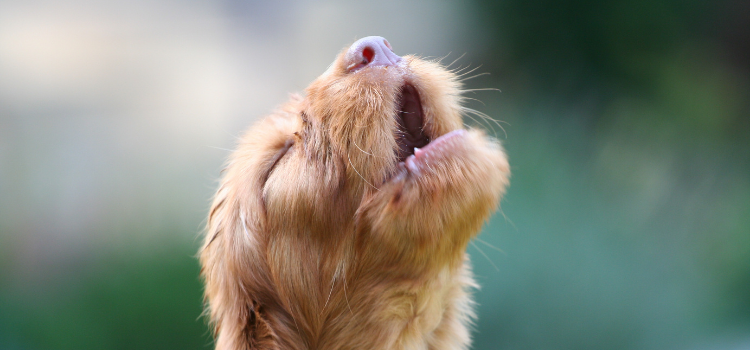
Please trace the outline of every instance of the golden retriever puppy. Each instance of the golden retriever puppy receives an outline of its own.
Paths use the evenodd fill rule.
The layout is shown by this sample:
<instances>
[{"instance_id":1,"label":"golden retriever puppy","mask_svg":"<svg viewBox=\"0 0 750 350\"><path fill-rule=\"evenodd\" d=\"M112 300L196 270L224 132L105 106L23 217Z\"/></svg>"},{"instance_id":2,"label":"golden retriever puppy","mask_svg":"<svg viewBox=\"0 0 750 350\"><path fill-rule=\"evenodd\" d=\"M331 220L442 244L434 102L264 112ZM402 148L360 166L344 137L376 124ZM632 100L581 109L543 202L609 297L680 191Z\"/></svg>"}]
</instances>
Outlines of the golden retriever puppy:
<instances>
[{"instance_id":1,"label":"golden retriever puppy","mask_svg":"<svg viewBox=\"0 0 750 350\"><path fill-rule=\"evenodd\" d=\"M294 96L275 113L258 122L245 134L229 161L209 213L207 232L200 256L207 309L214 331L216 349L425 349L467 349L471 343L468 327L473 315L470 291L475 286L465 249L496 207L509 181L509 165L500 144L478 130L463 130L460 81L456 75L436 63L409 56L399 57L383 37L366 37L341 52L328 70L307 88L305 97Z\"/></svg>"}]
</instances>

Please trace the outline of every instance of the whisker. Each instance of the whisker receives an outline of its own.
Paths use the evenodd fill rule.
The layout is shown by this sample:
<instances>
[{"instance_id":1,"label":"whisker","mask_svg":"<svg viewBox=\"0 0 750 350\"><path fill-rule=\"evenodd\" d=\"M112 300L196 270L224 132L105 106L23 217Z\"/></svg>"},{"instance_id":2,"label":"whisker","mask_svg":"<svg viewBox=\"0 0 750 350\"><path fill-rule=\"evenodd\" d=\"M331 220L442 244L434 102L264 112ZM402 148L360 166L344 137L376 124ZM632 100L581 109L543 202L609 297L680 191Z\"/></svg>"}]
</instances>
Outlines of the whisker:
<instances>
[{"instance_id":1,"label":"whisker","mask_svg":"<svg viewBox=\"0 0 750 350\"><path fill-rule=\"evenodd\" d=\"M362 179L364 181L369 185L378 191L380 191L379 188L376 187L366 180L359 172L356 168L351 161L349 154L347 152L347 158L348 156L349 163L355 171Z\"/></svg>"},{"instance_id":2,"label":"whisker","mask_svg":"<svg viewBox=\"0 0 750 350\"><path fill-rule=\"evenodd\" d=\"M462 58L467 54L465 53L464 53L461 55L449 64L446 66L444 67L447 69L457 62L459 60Z\"/></svg>"},{"instance_id":3,"label":"whisker","mask_svg":"<svg viewBox=\"0 0 750 350\"><path fill-rule=\"evenodd\" d=\"M356 141L353 138L352 140L353 144L363 153L368 155L371 156L384 159L387 159L387 157L379 156L369 153L365 151L357 145Z\"/></svg>"},{"instance_id":4,"label":"whisker","mask_svg":"<svg viewBox=\"0 0 750 350\"><path fill-rule=\"evenodd\" d=\"M484 128L486 126L488 130L492 130L493 135L497 138L498 136L495 128L490 123L490 121L497 122L493 119L488 116L479 114L480 112L474 110L467 107L462 107L461 109L462 115L469 118L475 122L480 126ZM474 116L479 117L484 123L477 120ZM472 111L476 112L478 113L473 113ZM500 126L501 130L503 128Z\"/></svg>"},{"instance_id":5,"label":"whisker","mask_svg":"<svg viewBox=\"0 0 750 350\"><path fill-rule=\"evenodd\" d=\"M207 146L207 147L220 150L230 152L231 152L234 150L223 148L212 146Z\"/></svg>"},{"instance_id":6,"label":"whisker","mask_svg":"<svg viewBox=\"0 0 750 350\"><path fill-rule=\"evenodd\" d=\"M480 73L469 77L460 79L461 82L464 82L469 80L475 78L482 76L490 75L490 73L488 72L483 72L485 73ZM467 72L466 74L468 74Z\"/></svg>"},{"instance_id":7,"label":"whisker","mask_svg":"<svg viewBox=\"0 0 750 350\"><path fill-rule=\"evenodd\" d=\"M480 122L480 121L470 114L466 113L462 113L462 115L470 119L480 127L483 128L487 127L488 129L492 130L495 137L497 137L497 135L493 127L489 124Z\"/></svg>"},{"instance_id":8,"label":"whisker","mask_svg":"<svg viewBox=\"0 0 750 350\"><path fill-rule=\"evenodd\" d=\"M489 243L477 237L474 239L484 244L489 247L496 250L505 255L507 255L507 253L501 249L496 247Z\"/></svg>"},{"instance_id":9,"label":"whisker","mask_svg":"<svg viewBox=\"0 0 750 350\"><path fill-rule=\"evenodd\" d=\"M466 75L470 74L475 71L482 67L481 63L480 65L470 70L457 75L458 77L462 77ZM481 73L484 74L490 74L488 73ZM466 80L468 80L467 78ZM468 69L468 66L467 67Z\"/></svg>"},{"instance_id":10,"label":"whisker","mask_svg":"<svg viewBox=\"0 0 750 350\"><path fill-rule=\"evenodd\" d=\"M435 60L434 62L439 64L439 63L443 62L441 61L451 55L452 51L450 52L444 56L441 57Z\"/></svg>"},{"instance_id":11,"label":"whisker","mask_svg":"<svg viewBox=\"0 0 750 350\"><path fill-rule=\"evenodd\" d=\"M465 67L463 67L459 66L456 70L452 71L455 74L460 77L461 75L462 74L466 72L463 72L467 69L471 68L471 66L470 64Z\"/></svg>"},{"instance_id":12,"label":"whisker","mask_svg":"<svg viewBox=\"0 0 750 350\"><path fill-rule=\"evenodd\" d=\"M502 215L505 219L515 230L517 232L519 231L517 227L513 221L507 217L507 216L502 209L499 210Z\"/></svg>"},{"instance_id":13,"label":"whisker","mask_svg":"<svg viewBox=\"0 0 750 350\"><path fill-rule=\"evenodd\" d=\"M464 89L459 91L462 92L468 92L485 91L494 91L501 92L501 90L500 89L492 88L480 88L478 89Z\"/></svg>"},{"instance_id":14,"label":"whisker","mask_svg":"<svg viewBox=\"0 0 750 350\"><path fill-rule=\"evenodd\" d=\"M500 270L485 253L475 244L472 241L468 242L477 249L489 262L495 269L498 272L500 272Z\"/></svg>"},{"instance_id":15,"label":"whisker","mask_svg":"<svg viewBox=\"0 0 750 350\"><path fill-rule=\"evenodd\" d=\"M481 117L495 120L485 113L478 111L469 107L462 106L461 108L466 111Z\"/></svg>"},{"instance_id":16,"label":"whisker","mask_svg":"<svg viewBox=\"0 0 750 350\"><path fill-rule=\"evenodd\" d=\"M482 104L482 105L486 106L486 104L482 101L478 99L464 96L461 96L461 99L470 100L472 100Z\"/></svg>"},{"instance_id":17,"label":"whisker","mask_svg":"<svg viewBox=\"0 0 750 350\"><path fill-rule=\"evenodd\" d=\"M496 126L502 130L504 134L506 139L507 139L507 133L506 131L499 121L498 121L486 114L467 107L461 107L461 110L464 112L475 115L489 122L493 122Z\"/></svg>"},{"instance_id":18,"label":"whisker","mask_svg":"<svg viewBox=\"0 0 750 350\"><path fill-rule=\"evenodd\" d=\"M349 309L351 314L354 315L349 303L346 288L347 284L346 281L346 277L344 276L343 282L344 288L345 300L347 304L348 308Z\"/></svg>"},{"instance_id":19,"label":"whisker","mask_svg":"<svg viewBox=\"0 0 750 350\"><path fill-rule=\"evenodd\" d=\"M332 278L331 287L326 301L319 315L323 315L322 314L327 306L328 303L332 294L333 289L335 284L336 279L340 271L340 264L339 266L334 274Z\"/></svg>"},{"instance_id":20,"label":"whisker","mask_svg":"<svg viewBox=\"0 0 750 350\"><path fill-rule=\"evenodd\" d=\"M222 128L219 128L220 130L230 136L235 140L237 141L241 140L241 137L237 135L233 134L230 132Z\"/></svg>"}]
</instances>

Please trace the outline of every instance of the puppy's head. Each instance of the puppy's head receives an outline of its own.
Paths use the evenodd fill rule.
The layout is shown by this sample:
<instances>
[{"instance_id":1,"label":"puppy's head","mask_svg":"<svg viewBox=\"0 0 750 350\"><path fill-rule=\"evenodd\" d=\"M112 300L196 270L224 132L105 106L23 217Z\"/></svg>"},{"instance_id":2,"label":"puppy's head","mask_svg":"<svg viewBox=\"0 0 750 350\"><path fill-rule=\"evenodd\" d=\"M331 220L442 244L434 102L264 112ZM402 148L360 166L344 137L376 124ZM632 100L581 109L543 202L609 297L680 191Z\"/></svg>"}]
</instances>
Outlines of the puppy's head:
<instances>
[{"instance_id":1,"label":"puppy's head","mask_svg":"<svg viewBox=\"0 0 750 350\"><path fill-rule=\"evenodd\" d=\"M399 57L383 37L366 37L341 52L327 71L310 85L304 98L297 96L249 130L230 159L209 215L207 236L200 256L210 314L217 333L217 349L275 348L376 348L362 344L467 344L468 297L465 290L472 282L464 265L464 249L496 205L508 181L508 163L500 145L475 130L462 130L460 84L458 77L438 64L410 56Z\"/></svg>"},{"instance_id":2,"label":"puppy's head","mask_svg":"<svg viewBox=\"0 0 750 350\"><path fill-rule=\"evenodd\" d=\"M326 144L312 146L318 149L328 149L345 162L349 179L360 182L362 186L383 184L396 171L398 164L414 153L414 149L424 147L438 137L462 127L460 112L460 84L456 76L436 63L422 60L412 55L401 57L393 52L389 43L383 37L371 36L359 40L341 52L326 72L312 83L308 89L303 118Z\"/></svg>"}]
</instances>

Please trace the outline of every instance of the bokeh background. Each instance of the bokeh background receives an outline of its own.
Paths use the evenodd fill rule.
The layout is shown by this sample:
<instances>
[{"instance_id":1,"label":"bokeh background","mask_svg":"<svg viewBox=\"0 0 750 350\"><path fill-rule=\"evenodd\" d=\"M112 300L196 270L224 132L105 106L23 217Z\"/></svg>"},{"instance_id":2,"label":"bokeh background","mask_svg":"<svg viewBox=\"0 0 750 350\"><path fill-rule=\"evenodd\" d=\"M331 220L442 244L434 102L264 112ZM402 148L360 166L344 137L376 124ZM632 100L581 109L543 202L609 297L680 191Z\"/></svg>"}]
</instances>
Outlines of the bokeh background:
<instances>
[{"instance_id":1,"label":"bokeh background","mask_svg":"<svg viewBox=\"0 0 750 350\"><path fill-rule=\"evenodd\" d=\"M212 342L201 314L201 287L195 255L208 206L224 161L242 130L321 74L341 49L360 37L379 34L389 40L398 54L414 53L456 62L453 67L480 67L475 73L491 73L466 81L467 87L503 90L473 92L470 106L502 121L503 130L488 122L483 126L503 140L511 159L513 179L501 210L469 248L480 285L474 349L750 349L750 1L632 0L377 1L373 2L220 0L216 1L137 0L1 1L0 6L0 349L209 349Z\"/></svg>"}]
</instances>

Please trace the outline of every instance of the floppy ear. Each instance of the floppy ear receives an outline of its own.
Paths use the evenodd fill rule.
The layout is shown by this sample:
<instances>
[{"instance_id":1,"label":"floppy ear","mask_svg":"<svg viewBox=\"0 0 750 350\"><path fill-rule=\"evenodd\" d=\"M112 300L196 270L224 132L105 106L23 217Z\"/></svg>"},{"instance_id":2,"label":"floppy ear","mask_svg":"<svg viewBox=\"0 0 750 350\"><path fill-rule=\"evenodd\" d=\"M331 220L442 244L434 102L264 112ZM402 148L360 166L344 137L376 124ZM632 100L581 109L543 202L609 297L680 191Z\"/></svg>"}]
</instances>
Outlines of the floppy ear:
<instances>
[{"instance_id":1,"label":"floppy ear","mask_svg":"<svg viewBox=\"0 0 750 350\"><path fill-rule=\"evenodd\" d=\"M263 199L263 188L270 171L280 155L290 147L289 138L299 127L299 118L296 106L299 100L294 98L285 108L255 125L247 134L231 157L209 213L204 244L200 251L201 273L205 283L205 313L209 316L216 342L216 349L278 349L279 340L274 331L276 322L272 319L279 308L273 296L275 295L266 258L266 246L268 237Z\"/></svg>"},{"instance_id":2,"label":"floppy ear","mask_svg":"<svg viewBox=\"0 0 750 350\"><path fill-rule=\"evenodd\" d=\"M200 254L202 267L201 272L205 282L205 294L206 312L212 325L216 342L216 349L272 349L275 337L258 302L254 298L255 286L264 278L257 273L262 271L257 264L262 264L257 233L250 230L242 215L238 215L237 202L227 197L229 191L223 186L217 195L210 213L206 240Z\"/></svg>"}]
</instances>

